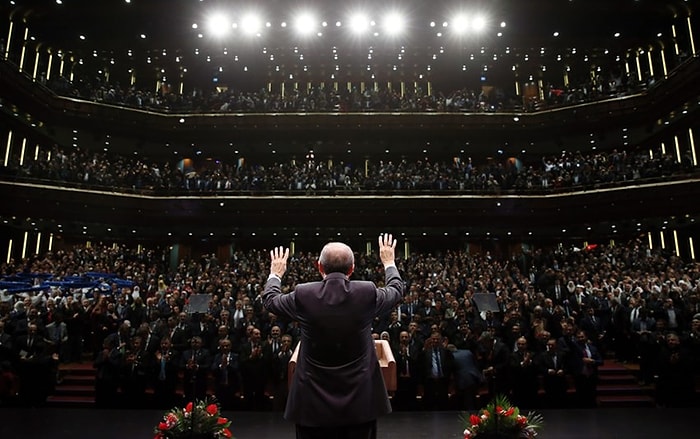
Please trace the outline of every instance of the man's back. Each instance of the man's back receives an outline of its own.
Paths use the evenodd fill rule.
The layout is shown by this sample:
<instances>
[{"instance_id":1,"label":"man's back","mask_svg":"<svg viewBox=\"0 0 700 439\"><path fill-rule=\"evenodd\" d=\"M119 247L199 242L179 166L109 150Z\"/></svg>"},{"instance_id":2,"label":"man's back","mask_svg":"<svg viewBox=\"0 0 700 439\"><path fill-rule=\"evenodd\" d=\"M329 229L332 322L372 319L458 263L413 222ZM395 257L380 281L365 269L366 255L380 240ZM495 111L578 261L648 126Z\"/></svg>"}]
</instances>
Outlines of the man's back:
<instances>
[{"instance_id":1,"label":"man's back","mask_svg":"<svg viewBox=\"0 0 700 439\"><path fill-rule=\"evenodd\" d=\"M296 369L292 380L284 418L297 423L297 438L325 437L328 429L343 426L355 437L376 437L376 417L392 411L371 335L371 324L376 315L390 312L400 302L403 292L403 283L394 262L395 240L388 234L379 237L381 259L385 269L385 288L378 288L371 282L348 280L354 269L354 255L347 245L340 243L330 243L323 247L317 266L324 280L297 285L292 293L282 294L281 277L285 272L289 250L278 248L271 251L271 270L264 292L264 305L271 313L299 322L302 331Z\"/></svg>"}]
</instances>

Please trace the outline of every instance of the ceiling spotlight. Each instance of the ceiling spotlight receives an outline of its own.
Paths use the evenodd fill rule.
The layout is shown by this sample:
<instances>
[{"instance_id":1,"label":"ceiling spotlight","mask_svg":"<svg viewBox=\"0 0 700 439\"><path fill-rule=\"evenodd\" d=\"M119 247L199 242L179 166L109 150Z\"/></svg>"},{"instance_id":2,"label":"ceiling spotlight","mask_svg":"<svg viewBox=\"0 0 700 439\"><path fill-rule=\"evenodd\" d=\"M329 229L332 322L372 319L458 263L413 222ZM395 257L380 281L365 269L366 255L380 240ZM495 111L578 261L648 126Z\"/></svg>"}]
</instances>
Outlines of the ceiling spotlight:
<instances>
[{"instance_id":1,"label":"ceiling spotlight","mask_svg":"<svg viewBox=\"0 0 700 439\"><path fill-rule=\"evenodd\" d=\"M402 34L405 30L406 24L405 19L400 13L396 12L391 12L383 19L382 26L387 35L395 36Z\"/></svg>"},{"instance_id":2,"label":"ceiling spotlight","mask_svg":"<svg viewBox=\"0 0 700 439\"><path fill-rule=\"evenodd\" d=\"M361 34L365 32L369 29L370 22L366 15L362 13L355 13L350 17L349 22L350 29L356 34Z\"/></svg>"},{"instance_id":3,"label":"ceiling spotlight","mask_svg":"<svg viewBox=\"0 0 700 439\"><path fill-rule=\"evenodd\" d=\"M297 16L294 21L294 26L296 32L302 35L309 35L315 32L317 26L317 22L314 16L311 13L305 12Z\"/></svg>"},{"instance_id":4,"label":"ceiling spotlight","mask_svg":"<svg viewBox=\"0 0 700 439\"><path fill-rule=\"evenodd\" d=\"M240 25L243 32L248 35L256 35L260 30L262 26L262 21L258 15L252 13L248 13L242 17L241 23Z\"/></svg>"},{"instance_id":5,"label":"ceiling spotlight","mask_svg":"<svg viewBox=\"0 0 700 439\"><path fill-rule=\"evenodd\" d=\"M212 36L217 37L222 37L229 33L231 29L231 23L229 19L225 14L221 13L216 13L208 18L207 23L207 28Z\"/></svg>"}]
</instances>

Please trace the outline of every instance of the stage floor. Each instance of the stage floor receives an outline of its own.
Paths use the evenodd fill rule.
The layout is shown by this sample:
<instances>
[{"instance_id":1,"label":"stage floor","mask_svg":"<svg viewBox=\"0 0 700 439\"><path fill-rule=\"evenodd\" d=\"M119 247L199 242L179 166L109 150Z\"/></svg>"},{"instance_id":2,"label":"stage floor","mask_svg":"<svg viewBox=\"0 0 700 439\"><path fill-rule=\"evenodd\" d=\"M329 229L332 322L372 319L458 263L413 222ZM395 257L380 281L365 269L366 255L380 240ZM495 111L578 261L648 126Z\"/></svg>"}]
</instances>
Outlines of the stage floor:
<instances>
[{"instance_id":1,"label":"stage floor","mask_svg":"<svg viewBox=\"0 0 700 439\"><path fill-rule=\"evenodd\" d=\"M655 439L662 438L687 439L700 437L698 426L700 413L699 409L615 408L616 409L542 410L546 426L537 439ZM0 439L44 439L49 438L84 439L152 439L153 431L164 411L138 410L59 409L53 408L27 409L0 408ZM462 438L462 428L456 412L396 412L379 419L378 427L378 439L435 439ZM294 439L294 426L284 421L280 412L224 412L232 421L231 429L236 439Z\"/></svg>"}]
</instances>

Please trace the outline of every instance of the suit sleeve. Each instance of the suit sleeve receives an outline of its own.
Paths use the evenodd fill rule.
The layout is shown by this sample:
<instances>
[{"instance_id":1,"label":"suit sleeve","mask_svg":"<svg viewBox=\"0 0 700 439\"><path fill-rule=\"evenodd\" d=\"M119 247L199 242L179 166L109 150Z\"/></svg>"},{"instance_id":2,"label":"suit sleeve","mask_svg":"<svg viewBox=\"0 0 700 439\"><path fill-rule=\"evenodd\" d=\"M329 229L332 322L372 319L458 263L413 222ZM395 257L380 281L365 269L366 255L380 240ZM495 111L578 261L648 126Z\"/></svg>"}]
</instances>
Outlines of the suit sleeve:
<instances>
[{"instance_id":1,"label":"suit sleeve","mask_svg":"<svg viewBox=\"0 0 700 439\"><path fill-rule=\"evenodd\" d=\"M377 289L376 298L376 311L377 315L387 312L396 306L403 296L404 286L398 270L395 266L391 266L386 269L385 278L385 287Z\"/></svg>"},{"instance_id":2,"label":"suit sleeve","mask_svg":"<svg viewBox=\"0 0 700 439\"><path fill-rule=\"evenodd\" d=\"M263 299L264 307L269 311L280 317L285 317L292 320L298 319L295 298L295 291L288 294L282 294L281 287L281 282L278 278L271 277L266 282L263 295Z\"/></svg>"}]
</instances>

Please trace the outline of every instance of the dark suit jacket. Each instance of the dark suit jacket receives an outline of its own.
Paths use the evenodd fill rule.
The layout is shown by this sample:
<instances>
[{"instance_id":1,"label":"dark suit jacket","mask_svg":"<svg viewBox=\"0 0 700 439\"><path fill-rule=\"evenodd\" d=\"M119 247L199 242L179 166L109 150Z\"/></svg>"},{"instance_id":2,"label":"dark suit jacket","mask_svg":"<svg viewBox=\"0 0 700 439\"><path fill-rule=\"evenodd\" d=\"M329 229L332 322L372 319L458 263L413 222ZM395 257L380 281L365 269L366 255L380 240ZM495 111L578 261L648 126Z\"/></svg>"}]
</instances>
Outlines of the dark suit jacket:
<instances>
[{"instance_id":1,"label":"dark suit jacket","mask_svg":"<svg viewBox=\"0 0 700 439\"><path fill-rule=\"evenodd\" d=\"M440 365L442 372L442 377L449 381L451 379L454 372L454 358L452 352L441 346L438 350ZM433 348L428 347L422 351L420 360L423 377L422 376L424 382L432 378L433 368Z\"/></svg>"},{"instance_id":2,"label":"dark suit jacket","mask_svg":"<svg viewBox=\"0 0 700 439\"><path fill-rule=\"evenodd\" d=\"M482 372L479 368L475 357L472 352L466 349L459 349L453 352L453 355L455 367L455 385L457 389L462 390L475 388L483 382L484 378Z\"/></svg>"},{"instance_id":3,"label":"dark suit jacket","mask_svg":"<svg viewBox=\"0 0 700 439\"><path fill-rule=\"evenodd\" d=\"M357 424L371 421L391 411L390 405L371 334L371 326L375 317L394 308L401 299L404 287L398 271L394 266L386 269L384 288L377 288L372 282L348 280L342 273L330 273L321 281L298 285L292 293L281 295L281 281L273 277L267 281L264 294L265 308L279 316L299 321L301 328L301 346L295 373L292 381L284 418L303 426L332 426Z\"/></svg>"}]
</instances>

